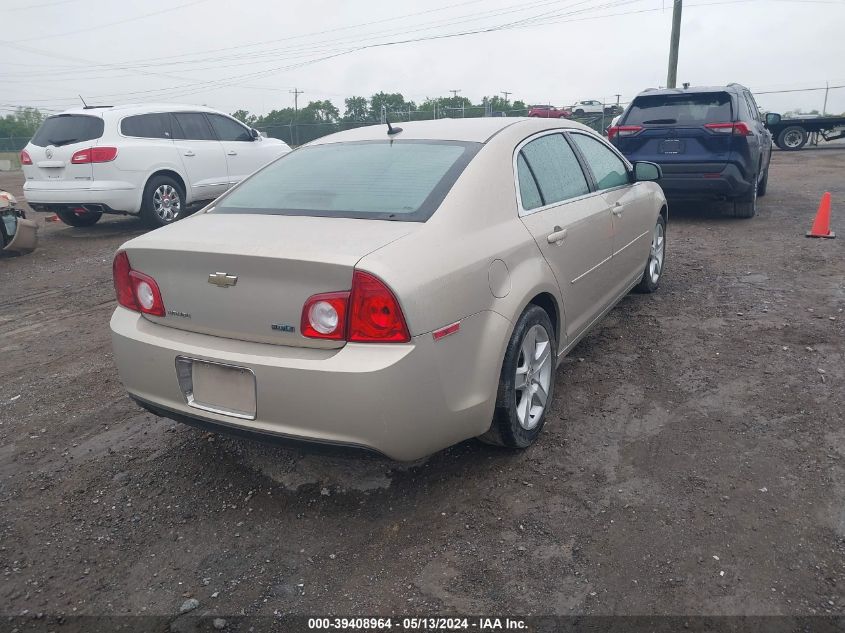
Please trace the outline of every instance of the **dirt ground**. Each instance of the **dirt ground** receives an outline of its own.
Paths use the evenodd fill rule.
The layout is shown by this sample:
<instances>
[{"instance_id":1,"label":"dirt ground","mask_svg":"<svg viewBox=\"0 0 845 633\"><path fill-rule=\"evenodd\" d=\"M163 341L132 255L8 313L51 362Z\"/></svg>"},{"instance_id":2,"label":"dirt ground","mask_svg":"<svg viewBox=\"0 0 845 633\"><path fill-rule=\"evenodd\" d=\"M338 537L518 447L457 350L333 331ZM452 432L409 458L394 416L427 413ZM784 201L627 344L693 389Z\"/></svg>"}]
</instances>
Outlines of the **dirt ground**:
<instances>
[{"instance_id":1,"label":"dirt ground","mask_svg":"<svg viewBox=\"0 0 845 633\"><path fill-rule=\"evenodd\" d=\"M0 614L161 614L175 617L188 597L200 601L196 614L436 614L440 613L599 614L840 614L845 606L845 148L774 154L768 192L753 220L722 219L706 209L671 208L666 275L657 295L630 295L575 349L557 373L556 397L542 441L526 452L512 453L470 441L409 466L354 452L326 452L275 447L205 433L146 413L126 398L112 362L108 323L114 305L110 259L120 243L144 231L136 219L113 217L85 230L41 222L41 247L32 255L0 261ZM804 237L823 191L833 192L836 240L812 240ZM21 173L0 173L0 186L20 195Z\"/></svg>"}]
</instances>

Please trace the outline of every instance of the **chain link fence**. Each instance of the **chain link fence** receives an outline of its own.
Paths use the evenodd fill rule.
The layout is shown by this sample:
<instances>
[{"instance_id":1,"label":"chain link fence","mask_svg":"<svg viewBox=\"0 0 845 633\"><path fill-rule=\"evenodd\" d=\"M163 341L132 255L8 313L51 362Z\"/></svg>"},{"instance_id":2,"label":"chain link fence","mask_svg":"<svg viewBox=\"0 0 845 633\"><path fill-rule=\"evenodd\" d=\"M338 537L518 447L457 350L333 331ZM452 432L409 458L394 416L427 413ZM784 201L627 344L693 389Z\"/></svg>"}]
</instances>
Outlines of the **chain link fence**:
<instances>
[{"instance_id":1,"label":"chain link fence","mask_svg":"<svg viewBox=\"0 0 845 633\"><path fill-rule=\"evenodd\" d=\"M24 148L29 141L31 137L0 137L0 152L18 152Z\"/></svg>"}]
</instances>

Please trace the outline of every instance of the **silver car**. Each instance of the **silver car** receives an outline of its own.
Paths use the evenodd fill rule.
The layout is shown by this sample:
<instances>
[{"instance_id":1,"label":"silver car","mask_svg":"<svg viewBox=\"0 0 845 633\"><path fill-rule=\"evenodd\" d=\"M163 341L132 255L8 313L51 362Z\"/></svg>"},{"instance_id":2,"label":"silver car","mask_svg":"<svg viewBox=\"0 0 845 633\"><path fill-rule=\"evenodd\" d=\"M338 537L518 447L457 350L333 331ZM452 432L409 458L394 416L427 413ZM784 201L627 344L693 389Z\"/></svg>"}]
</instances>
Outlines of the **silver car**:
<instances>
[{"instance_id":1,"label":"silver car","mask_svg":"<svg viewBox=\"0 0 845 633\"><path fill-rule=\"evenodd\" d=\"M530 446L541 432L554 394L554 372L561 359L629 290L655 291L664 266L667 205L659 184L660 168L651 163L631 164L603 139L581 124L555 119L486 118L430 121L360 128L321 138L271 163L193 217L124 243L113 261L118 304L111 321L115 359L129 395L152 412L210 429L365 447L399 460L413 460L473 436L514 449Z\"/></svg>"}]
</instances>

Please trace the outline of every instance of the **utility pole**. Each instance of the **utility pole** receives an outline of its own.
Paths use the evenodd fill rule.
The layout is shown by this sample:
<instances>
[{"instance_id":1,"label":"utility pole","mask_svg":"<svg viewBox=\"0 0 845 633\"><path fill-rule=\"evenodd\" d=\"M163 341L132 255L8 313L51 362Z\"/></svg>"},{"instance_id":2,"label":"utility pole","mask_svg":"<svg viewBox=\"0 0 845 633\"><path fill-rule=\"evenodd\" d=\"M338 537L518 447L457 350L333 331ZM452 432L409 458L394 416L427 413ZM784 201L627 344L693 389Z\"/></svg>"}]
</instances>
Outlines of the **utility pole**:
<instances>
[{"instance_id":1,"label":"utility pole","mask_svg":"<svg viewBox=\"0 0 845 633\"><path fill-rule=\"evenodd\" d=\"M300 91L296 88L293 90L291 90L288 92L294 95L295 107L295 116L298 115L298 97L300 94L304 94L304 91Z\"/></svg>"},{"instance_id":2,"label":"utility pole","mask_svg":"<svg viewBox=\"0 0 845 633\"><path fill-rule=\"evenodd\" d=\"M679 44L681 23L682 5L683 0L674 0L672 26L670 42L669 60L667 80L667 88L676 88Z\"/></svg>"},{"instance_id":3,"label":"utility pole","mask_svg":"<svg viewBox=\"0 0 845 633\"><path fill-rule=\"evenodd\" d=\"M294 119L292 123L292 137L293 144L297 144L298 128L294 128L293 124L295 123L298 118L298 96L304 92L300 91L296 88L293 90L288 92L294 95L295 107L295 114Z\"/></svg>"},{"instance_id":4,"label":"utility pole","mask_svg":"<svg viewBox=\"0 0 845 633\"><path fill-rule=\"evenodd\" d=\"M826 82L825 94L824 103L822 112L822 116L826 116L826 108L828 100L829 86L829 81Z\"/></svg>"},{"instance_id":5,"label":"utility pole","mask_svg":"<svg viewBox=\"0 0 845 633\"><path fill-rule=\"evenodd\" d=\"M501 91L501 95L502 93L504 95L504 99L505 105L508 105L508 96L513 93L512 92L506 91Z\"/></svg>"},{"instance_id":6,"label":"utility pole","mask_svg":"<svg viewBox=\"0 0 845 633\"><path fill-rule=\"evenodd\" d=\"M457 94L462 91L459 89L457 90L450 90L448 91L453 93L453 98L457 98Z\"/></svg>"}]
</instances>

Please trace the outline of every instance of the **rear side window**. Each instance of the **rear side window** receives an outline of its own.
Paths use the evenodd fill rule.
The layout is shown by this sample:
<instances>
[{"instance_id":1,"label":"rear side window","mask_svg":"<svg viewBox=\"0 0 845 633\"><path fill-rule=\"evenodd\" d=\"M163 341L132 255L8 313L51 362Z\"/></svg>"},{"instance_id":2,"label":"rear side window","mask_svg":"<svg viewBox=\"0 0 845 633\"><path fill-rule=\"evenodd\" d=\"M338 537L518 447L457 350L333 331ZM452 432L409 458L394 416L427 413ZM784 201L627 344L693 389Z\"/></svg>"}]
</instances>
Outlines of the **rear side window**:
<instances>
[{"instance_id":1,"label":"rear side window","mask_svg":"<svg viewBox=\"0 0 845 633\"><path fill-rule=\"evenodd\" d=\"M152 113L148 114L127 117L121 121L121 133L127 136L146 138L171 139L170 124L170 118L168 114L164 113Z\"/></svg>"},{"instance_id":2,"label":"rear side window","mask_svg":"<svg viewBox=\"0 0 845 633\"><path fill-rule=\"evenodd\" d=\"M252 141L253 139L249 130L242 125L224 116L215 114L208 114L210 121L219 141Z\"/></svg>"},{"instance_id":3,"label":"rear side window","mask_svg":"<svg viewBox=\"0 0 845 633\"><path fill-rule=\"evenodd\" d=\"M385 141L338 143L302 147L286 155L255 174L219 201L212 212L357 218L424 221L433 214L463 170L482 144L450 141Z\"/></svg>"},{"instance_id":4,"label":"rear side window","mask_svg":"<svg viewBox=\"0 0 845 633\"><path fill-rule=\"evenodd\" d=\"M36 146L45 147L49 145L59 146L98 139L102 136L104 129L104 123L102 118L88 115L77 115L60 115L48 117L38 129L31 142Z\"/></svg>"},{"instance_id":5,"label":"rear side window","mask_svg":"<svg viewBox=\"0 0 845 633\"><path fill-rule=\"evenodd\" d=\"M523 206L525 210L560 202L589 193L589 189L586 178L572 149L561 134L550 134L529 142L522 148L520 155L527 169L520 169L519 156L517 167ZM532 192L533 187L528 178L532 175L539 193L539 202ZM526 201L531 205L526 207Z\"/></svg>"},{"instance_id":6,"label":"rear side window","mask_svg":"<svg viewBox=\"0 0 845 633\"><path fill-rule=\"evenodd\" d=\"M625 164L616 154L600 141L585 134L573 133L571 137L584 157L595 179L598 191L628 184L629 180L627 168Z\"/></svg>"},{"instance_id":7,"label":"rear side window","mask_svg":"<svg viewBox=\"0 0 845 633\"><path fill-rule=\"evenodd\" d=\"M624 121L624 125L690 125L699 126L708 123L729 122L733 120L730 94L723 92L712 93L691 93L676 95L648 95L636 97Z\"/></svg>"},{"instance_id":8,"label":"rear side window","mask_svg":"<svg viewBox=\"0 0 845 633\"><path fill-rule=\"evenodd\" d=\"M173 113L173 137L177 139L192 140L216 140L216 139L203 113L192 113L180 112L178 113Z\"/></svg>"}]
</instances>

